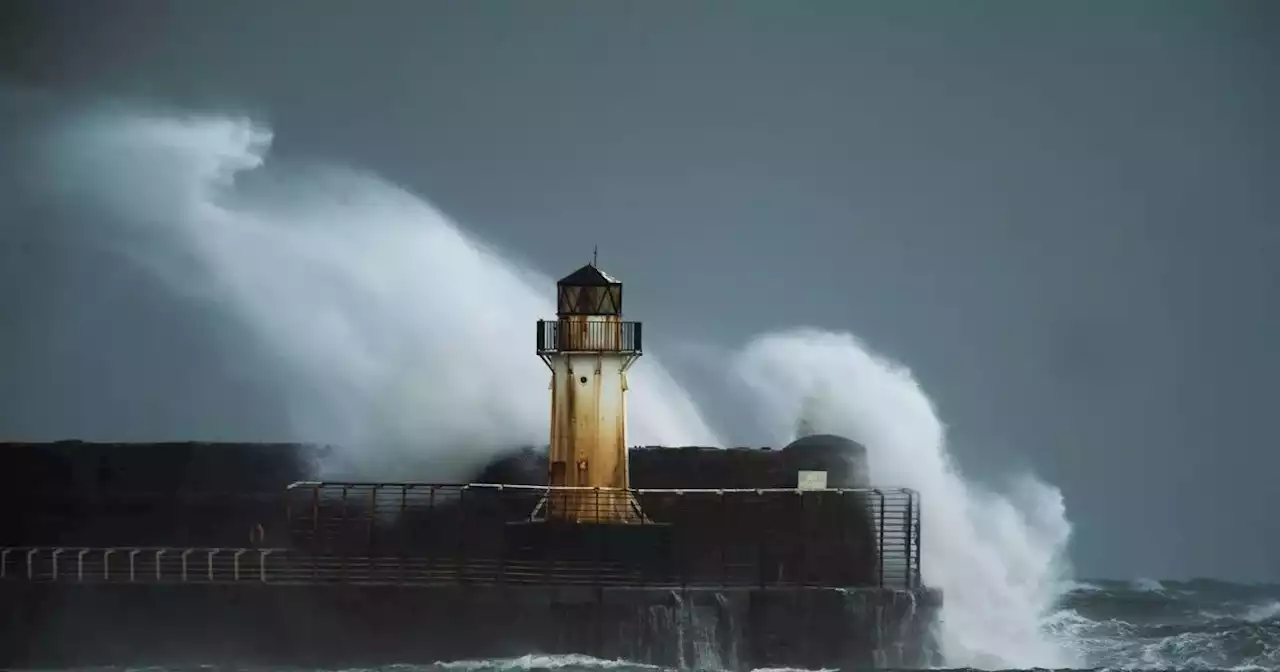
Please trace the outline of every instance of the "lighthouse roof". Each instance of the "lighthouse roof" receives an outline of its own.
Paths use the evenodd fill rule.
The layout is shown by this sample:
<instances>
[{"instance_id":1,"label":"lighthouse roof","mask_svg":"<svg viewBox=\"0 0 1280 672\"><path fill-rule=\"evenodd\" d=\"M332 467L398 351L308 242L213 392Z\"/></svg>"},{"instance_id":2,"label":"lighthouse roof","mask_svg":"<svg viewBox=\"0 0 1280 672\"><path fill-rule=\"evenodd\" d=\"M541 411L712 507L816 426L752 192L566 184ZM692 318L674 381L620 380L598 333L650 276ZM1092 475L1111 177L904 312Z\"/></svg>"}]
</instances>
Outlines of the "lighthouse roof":
<instances>
[{"instance_id":1,"label":"lighthouse roof","mask_svg":"<svg viewBox=\"0 0 1280 672\"><path fill-rule=\"evenodd\" d=\"M557 284L573 286L598 286L621 285L620 281L614 278L597 267L593 264L587 264L560 280Z\"/></svg>"}]
</instances>

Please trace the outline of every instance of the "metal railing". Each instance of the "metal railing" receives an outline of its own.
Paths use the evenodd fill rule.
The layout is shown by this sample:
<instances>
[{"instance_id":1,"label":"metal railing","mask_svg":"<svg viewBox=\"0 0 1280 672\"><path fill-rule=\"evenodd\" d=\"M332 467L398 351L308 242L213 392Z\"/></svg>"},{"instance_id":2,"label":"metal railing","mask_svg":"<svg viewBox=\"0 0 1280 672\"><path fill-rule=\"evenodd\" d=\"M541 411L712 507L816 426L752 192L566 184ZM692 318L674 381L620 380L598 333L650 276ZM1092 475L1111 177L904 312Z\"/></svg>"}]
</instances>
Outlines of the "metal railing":
<instances>
[{"instance_id":1,"label":"metal railing","mask_svg":"<svg viewBox=\"0 0 1280 672\"><path fill-rule=\"evenodd\" d=\"M617 352L638 354L642 352L642 323L634 321L575 321L563 320L555 321L539 320L537 326L537 354L541 355L565 352Z\"/></svg>"},{"instance_id":2,"label":"metal railing","mask_svg":"<svg viewBox=\"0 0 1280 672\"><path fill-rule=\"evenodd\" d=\"M0 583L129 584L389 585L411 587L459 585L669 587L678 589L682 584L677 580L658 580L632 568L592 561L559 560L554 563L484 558L353 556L311 556L286 549L150 547L66 547L0 547ZM752 587L754 581L690 581L682 585L695 587Z\"/></svg>"},{"instance_id":3,"label":"metal railing","mask_svg":"<svg viewBox=\"0 0 1280 672\"><path fill-rule=\"evenodd\" d=\"M288 532L295 549L315 563L317 579L337 573L349 580L393 580L407 583L445 581L548 584L762 586L797 585L912 587L920 586L920 514L918 494L908 489L832 489L620 490L476 484L467 485L324 483L295 483L287 489ZM605 525L572 523L580 519L603 520L620 511L636 512Z\"/></svg>"},{"instance_id":4,"label":"metal railing","mask_svg":"<svg viewBox=\"0 0 1280 672\"><path fill-rule=\"evenodd\" d=\"M271 547L39 546L0 548L0 579L12 581L96 583L247 583L393 585L545 585L697 587L844 586L918 587L920 583L920 512L917 494L907 489L618 490L486 485L296 483L286 490L285 528ZM610 525L571 523L581 517L599 521L620 510L634 511ZM293 546L278 548L285 537Z\"/></svg>"},{"instance_id":5,"label":"metal railing","mask_svg":"<svg viewBox=\"0 0 1280 672\"><path fill-rule=\"evenodd\" d=\"M289 571L286 549L147 547L0 547L0 581L100 583L198 583L277 582L303 574Z\"/></svg>"}]
</instances>

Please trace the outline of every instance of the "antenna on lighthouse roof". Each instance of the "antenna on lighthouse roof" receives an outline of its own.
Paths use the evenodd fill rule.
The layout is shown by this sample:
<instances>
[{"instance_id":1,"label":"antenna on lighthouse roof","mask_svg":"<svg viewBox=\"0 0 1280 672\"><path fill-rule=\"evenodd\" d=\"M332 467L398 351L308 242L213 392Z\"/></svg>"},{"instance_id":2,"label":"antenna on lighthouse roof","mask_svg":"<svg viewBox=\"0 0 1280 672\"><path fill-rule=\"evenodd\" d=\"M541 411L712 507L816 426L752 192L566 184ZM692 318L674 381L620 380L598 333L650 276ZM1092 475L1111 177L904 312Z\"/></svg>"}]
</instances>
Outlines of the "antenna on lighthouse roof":
<instances>
[{"instance_id":1,"label":"antenna on lighthouse roof","mask_svg":"<svg viewBox=\"0 0 1280 672\"><path fill-rule=\"evenodd\" d=\"M598 254L598 245L593 246L593 255L592 266L597 266Z\"/></svg>"}]
</instances>

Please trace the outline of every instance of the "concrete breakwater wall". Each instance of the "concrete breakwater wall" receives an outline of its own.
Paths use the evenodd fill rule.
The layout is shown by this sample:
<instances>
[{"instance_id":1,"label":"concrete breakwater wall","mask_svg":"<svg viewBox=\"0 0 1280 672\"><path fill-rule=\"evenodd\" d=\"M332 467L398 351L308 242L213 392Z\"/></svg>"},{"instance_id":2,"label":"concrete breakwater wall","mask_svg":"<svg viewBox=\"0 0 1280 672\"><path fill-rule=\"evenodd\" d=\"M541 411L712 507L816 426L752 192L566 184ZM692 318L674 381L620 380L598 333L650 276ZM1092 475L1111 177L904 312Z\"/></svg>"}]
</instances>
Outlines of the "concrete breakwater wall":
<instances>
[{"instance_id":1,"label":"concrete breakwater wall","mask_svg":"<svg viewBox=\"0 0 1280 672\"><path fill-rule=\"evenodd\" d=\"M525 587L436 587L172 584L114 584L78 585L0 581L0 666L7 668L100 665L192 665L215 664L343 667L521 656L531 653L575 653L685 669L750 669L785 666L810 668L925 667L939 662L930 630L940 601L933 591L876 589L653 589Z\"/></svg>"},{"instance_id":2,"label":"concrete breakwater wall","mask_svg":"<svg viewBox=\"0 0 1280 672\"><path fill-rule=\"evenodd\" d=\"M289 484L316 478L312 466L326 448L288 444L0 444L0 511L0 668L227 664L334 668L573 652L680 668L843 667L920 667L938 663L932 630L942 595L919 585L919 520L915 492L866 489L865 451L848 441L823 439L777 449L644 448L631 451L634 495L654 524L604 534L603 527L527 524L546 488L384 484ZM543 483L546 458L535 450L517 450L476 470L474 483ZM796 491L799 471L822 471L829 489Z\"/></svg>"}]
</instances>

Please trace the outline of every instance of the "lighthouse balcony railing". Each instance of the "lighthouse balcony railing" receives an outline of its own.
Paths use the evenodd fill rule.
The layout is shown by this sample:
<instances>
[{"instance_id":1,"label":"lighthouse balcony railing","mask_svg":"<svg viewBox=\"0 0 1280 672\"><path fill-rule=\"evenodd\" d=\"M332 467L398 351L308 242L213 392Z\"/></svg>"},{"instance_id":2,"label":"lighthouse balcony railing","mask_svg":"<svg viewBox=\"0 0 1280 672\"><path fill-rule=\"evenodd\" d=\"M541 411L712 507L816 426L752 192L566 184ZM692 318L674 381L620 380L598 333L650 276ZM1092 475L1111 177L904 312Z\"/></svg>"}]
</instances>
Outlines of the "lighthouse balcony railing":
<instances>
[{"instance_id":1,"label":"lighthouse balcony railing","mask_svg":"<svg viewBox=\"0 0 1280 672\"><path fill-rule=\"evenodd\" d=\"M638 354L642 353L642 323L635 321L599 321L539 320L537 326L537 355L579 352L589 353L596 352Z\"/></svg>"}]
</instances>

